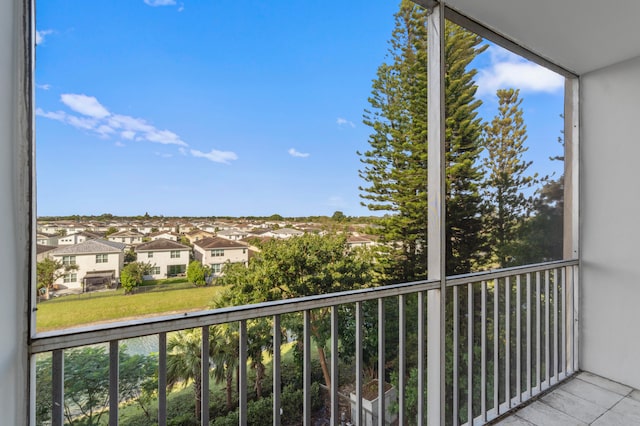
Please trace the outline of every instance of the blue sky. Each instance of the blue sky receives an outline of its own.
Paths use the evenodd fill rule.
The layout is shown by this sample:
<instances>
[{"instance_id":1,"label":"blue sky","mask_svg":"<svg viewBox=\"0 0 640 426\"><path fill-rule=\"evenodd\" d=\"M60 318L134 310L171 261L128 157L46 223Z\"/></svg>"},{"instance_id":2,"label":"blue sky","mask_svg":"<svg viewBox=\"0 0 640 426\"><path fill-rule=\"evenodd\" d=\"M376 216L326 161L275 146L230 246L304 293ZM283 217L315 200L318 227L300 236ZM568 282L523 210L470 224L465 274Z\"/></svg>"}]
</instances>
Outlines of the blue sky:
<instances>
[{"instance_id":1,"label":"blue sky","mask_svg":"<svg viewBox=\"0 0 640 426\"><path fill-rule=\"evenodd\" d=\"M193 1L151 0L89 1L49 0L36 3L36 166L39 215L99 214L108 212L119 215L212 216L270 215L276 213L286 216L330 215L338 209L348 215L370 215L360 204L357 151L366 151L370 129L361 123L376 69L384 60L398 2L377 0L307 2L291 1ZM561 153L556 141L562 127L562 79L493 46L476 61L482 115L489 120L496 111L495 88L520 86L529 133L530 156L539 172L548 173L560 165L549 163L547 157Z\"/></svg>"}]
</instances>

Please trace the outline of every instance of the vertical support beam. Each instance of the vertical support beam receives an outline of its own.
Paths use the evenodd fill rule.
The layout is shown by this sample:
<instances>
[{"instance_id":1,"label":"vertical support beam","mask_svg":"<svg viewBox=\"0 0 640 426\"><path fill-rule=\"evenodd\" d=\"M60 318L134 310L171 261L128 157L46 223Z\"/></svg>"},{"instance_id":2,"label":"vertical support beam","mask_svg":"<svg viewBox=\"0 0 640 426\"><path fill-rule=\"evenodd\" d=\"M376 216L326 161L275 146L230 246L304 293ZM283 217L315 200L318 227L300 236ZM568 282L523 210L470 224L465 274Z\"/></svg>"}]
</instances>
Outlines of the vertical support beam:
<instances>
[{"instance_id":1,"label":"vertical support beam","mask_svg":"<svg viewBox=\"0 0 640 426\"><path fill-rule=\"evenodd\" d=\"M247 326L246 320L241 320L239 323L239 375L238 382L239 390L238 388L239 400L239 425L247 425L247 406L248 402L247 395L247 357L248 349Z\"/></svg>"},{"instance_id":2,"label":"vertical support beam","mask_svg":"<svg viewBox=\"0 0 640 426\"><path fill-rule=\"evenodd\" d=\"M280 315L274 315L273 320L273 357L272 361L273 383L273 426L280 426L281 422L281 344L281 336Z\"/></svg>"},{"instance_id":3,"label":"vertical support beam","mask_svg":"<svg viewBox=\"0 0 640 426\"><path fill-rule=\"evenodd\" d=\"M445 175L445 87L444 46L445 24L443 2L429 1L430 11L427 22L428 42L428 132L428 278L440 280L440 289L427 292L428 329L427 362L427 424L431 426L444 425L445 415L445 321L446 276L445 257L445 202L446 198Z\"/></svg>"},{"instance_id":4,"label":"vertical support beam","mask_svg":"<svg viewBox=\"0 0 640 426\"><path fill-rule=\"evenodd\" d=\"M362 342L363 336L363 325L362 302L356 302L356 310L355 314L356 328L356 379L355 384L356 406L355 425L360 425L364 423L362 416L362 397L363 375L363 346Z\"/></svg>"},{"instance_id":5,"label":"vertical support beam","mask_svg":"<svg viewBox=\"0 0 640 426\"><path fill-rule=\"evenodd\" d=\"M424 398L425 388L425 360L426 356L425 348L425 344L429 336L425 332L425 292L418 292L418 310L417 314L418 322L418 396L417 404L418 402L417 424L421 426L424 424L426 410ZM431 333L430 329L427 333ZM430 290L433 291L440 291L438 290Z\"/></svg>"},{"instance_id":6,"label":"vertical support beam","mask_svg":"<svg viewBox=\"0 0 640 426\"><path fill-rule=\"evenodd\" d=\"M404 411L406 394L405 390L406 358L406 313L405 309L406 305L404 295L399 295L398 299L399 309L398 313L399 317L398 321L399 325L399 336L398 367L398 424L403 425L407 423L407 419L405 419L405 409Z\"/></svg>"},{"instance_id":7,"label":"vertical support beam","mask_svg":"<svg viewBox=\"0 0 640 426\"><path fill-rule=\"evenodd\" d=\"M564 138L565 137L564 155L565 159L564 184L564 250L563 254L565 259L580 259L579 249L580 245L579 236L579 164L580 108L579 94L580 86L578 78L565 78ZM567 310L567 323L571 325L570 339L567 345L567 353L571 353L572 370L577 371L579 367L579 268L572 268L568 291L571 295L573 309Z\"/></svg>"},{"instance_id":8,"label":"vertical support beam","mask_svg":"<svg viewBox=\"0 0 640 426\"><path fill-rule=\"evenodd\" d=\"M119 381L119 340L113 340L109 342L109 426L118 426Z\"/></svg>"},{"instance_id":9,"label":"vertical support beam","mask_svg":"<svg viewBox=\"0 0 640 426\"><path fill-rule=\"evenodd\" d=\"M64 423L64 354L63 350L54 350L52 354L52 413L51 424L54 426L62 426Z\"/></svg>"},{"instance_id":10,"label":"vertical support beam","mask_svg":"<svg viewBox=\"0 0 640 426\"><path fill-rule=\"evenodd\" d=\"M331 309L331 382L330 387L331 409L331 424L336 425L340 423L339 411L339 407L338 384L339 380L338 373L338 306L332 306Z\"/></svg>"},{"instance_id":11,"label":"vertical support beam","mask_svg":"<svg viewBox=\"0 0 640 426\"><path fill-rule=\"evenodd\" d=\"M311 426L311 361L310 342L311 338L310 319L310 310L305 310L303 314L303 393L304 397L303 406L303 426Z\"/></svg>"},{"instance_id":12,"label":"vertical support beam","mask_svg":"<svg viewBox=\"0 0 640 426\"><path fill-rule=\"evenodd\" d=\"M386 363L385 356L385 312L384 299L379 297L378 302L378 415L377 424L380 426L385 426L386 409L385 404L385 367Z\"/></svg>"},{"instance_id":13,"label":"vertical support beam","mask_svg":"<svg viewBox=\"0 0 640 426\"><path fill-rule=\"evenodd\" d=\"M166 396L167 384L167 336L164 332L159 334L158 339L158 349L159 353L158 366L158 426L166 426L167 422L167 400Z\"/></svg>"},{"instance_id":14,"label":"vertical support beam","mask_svg":"<svg viewBox=\"0 0 640 426\"><path fill-rule=\"evenodd\" d=\"M203 326L202 329L201 354L201 425L209 425L209 347L210 333L209 326Z\"/></svg>"}]
</instances>

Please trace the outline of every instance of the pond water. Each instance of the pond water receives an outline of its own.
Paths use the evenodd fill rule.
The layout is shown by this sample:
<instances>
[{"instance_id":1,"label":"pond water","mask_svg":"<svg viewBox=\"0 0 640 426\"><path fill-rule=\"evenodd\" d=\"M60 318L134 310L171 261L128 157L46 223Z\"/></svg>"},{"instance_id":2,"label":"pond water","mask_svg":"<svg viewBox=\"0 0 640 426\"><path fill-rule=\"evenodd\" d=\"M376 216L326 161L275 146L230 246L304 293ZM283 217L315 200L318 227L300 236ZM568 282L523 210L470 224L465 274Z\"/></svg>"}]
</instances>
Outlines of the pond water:
<instances>
[{"instance_id":1,"label":"pond water","mask_svg":"<svg viewBox=\"0 0 640 426\"><path fill-rule=\"evenodd\" d=\"M146 336L129 339L124 340L120 341L120 346L125 345L127 353L131 355L147 355L158 352L158 335L149 335L151 336Z\"/></svg>"}]
</instances>

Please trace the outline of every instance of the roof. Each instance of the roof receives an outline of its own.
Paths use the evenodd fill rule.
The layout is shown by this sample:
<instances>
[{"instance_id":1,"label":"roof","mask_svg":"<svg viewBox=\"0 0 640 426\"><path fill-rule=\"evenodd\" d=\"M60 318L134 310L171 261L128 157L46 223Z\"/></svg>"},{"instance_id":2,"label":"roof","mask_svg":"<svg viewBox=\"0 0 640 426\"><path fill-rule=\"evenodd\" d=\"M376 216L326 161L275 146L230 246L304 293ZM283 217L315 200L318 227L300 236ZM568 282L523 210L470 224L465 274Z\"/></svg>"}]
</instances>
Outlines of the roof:
<instances>
[{"instance_id":1,"label":"roof","mask_svg":"<svg viewBox=\"0 0 640 426\"><path fill-rule=\"evenodd\" d=\"M87 240L81 243L77 244L59 247L51 253L54 255L63 255L86 254L109 253L115 253L122 252L127 245L123 243L115 242L99 239L94 239L90 240Z\"/></svg>"},{"instance_id":2,"label":"roof","mask_svg":"<svg viewBox=\"0 0 640 426\"><path fill-rule=\"evenodd\" d=\"M127 231L122 231L114 233L109 235L109 238L116 237L140 237L144 236L140 233L136 231L132 231L126 230Z\"/></svg>"},{"instance_id":3,"label":"roof","mask_svg":"<svg viewBox=\"0 0 640 426\"><path fill-rule=\"evenodd\" d=\"M171 240L161 238L156 240L138 245L136 248L136 252L145 251L150 251L173 250L190 250L190 247L176 242Z\"/></svg>"},{"instance_id":4,"label":"roof","mask_svg":"<svg viewBox=\"0 0 640 426\"><path fill-rule=\"evenodd\" d=\"M159 235L169 235L178 236L180 235L176 233L171 231L157 231L159 232L154 232L149 234L150 237L158 236Z\"/></svg>"},{"instance_id":5,"label":"roof","mask_svg":"<svg viewBox=\"0 0 640 426\"><path fill-rule=\"evenodd\" d=\"M304 232L296 229L290 228L279 228L281 229L273 230L272 232L273 234L292 235L300 235L304 234Z\"/></svg>"},{"instance_id":6,"label":"roof","mask_svg":"<svg viewBox=\"0 0 640 426\"><path fill-rule=\"evenodd\" d=\"M201 240L194 242L194 245L204 249L229 248L247 248L247 245L245 244L219 237L208 237Z\"/></svg>"},{"instance_id":7,"label":"roof","mask_svg":"<svg viewBox=\"0 0 640 426\"><path fill-rule=\"evenodd\" d=\"M36 254L40 254L45 253L49 251L54 250L58 247L57 246L53 246L37 244L36 247Z\"/></svg>"}]
</instances>

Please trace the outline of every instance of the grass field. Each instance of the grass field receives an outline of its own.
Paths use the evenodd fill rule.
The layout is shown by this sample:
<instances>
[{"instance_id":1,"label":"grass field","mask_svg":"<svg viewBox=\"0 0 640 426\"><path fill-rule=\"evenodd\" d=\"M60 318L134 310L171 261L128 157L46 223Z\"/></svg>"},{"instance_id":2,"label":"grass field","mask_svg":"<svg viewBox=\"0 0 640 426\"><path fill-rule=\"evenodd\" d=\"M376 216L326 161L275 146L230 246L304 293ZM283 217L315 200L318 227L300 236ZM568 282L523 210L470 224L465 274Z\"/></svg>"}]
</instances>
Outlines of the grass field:
<instances>
[{"instance_id":1,"label":"grass field","mask_svg":"<svg viewBox=\"0 0 640 426\"><path fill-rule=\"evenodd\" d=\"M36 317L36 326L38 332L75 327L94 323L105 322L162 314L207 309L213 300L224 288L219 286L197 287L187 283L176 283L169 286L160 286L141 293L125 295L122 289L111 292L97 292L65 296L55 299L38 303Z\"/></svg>"}]
</instances>

